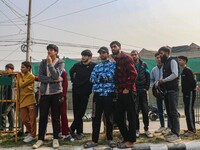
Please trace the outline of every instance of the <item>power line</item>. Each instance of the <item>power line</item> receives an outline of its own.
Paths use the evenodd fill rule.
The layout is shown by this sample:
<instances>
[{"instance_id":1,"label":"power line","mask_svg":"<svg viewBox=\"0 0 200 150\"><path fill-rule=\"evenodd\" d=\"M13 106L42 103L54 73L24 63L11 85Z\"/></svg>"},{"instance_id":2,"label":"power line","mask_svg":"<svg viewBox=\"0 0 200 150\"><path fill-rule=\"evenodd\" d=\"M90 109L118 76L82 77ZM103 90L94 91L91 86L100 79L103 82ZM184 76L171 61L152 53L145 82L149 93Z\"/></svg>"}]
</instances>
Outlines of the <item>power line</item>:
<instances>
[{"instance_id":1,"label":"power line","mask_svg":"<svg viewBox=\"0 0 200 150\"><path fill-rule=\"evenodd\" d=\"M16 23L18 22L25 22L21 20L21 18L25 18L25 17L17 17L17 18L13 18L9 20L8 18L7 20L0 21L0 24L9 23L10 21L11 20ZM20 19L20 20L19 19ZM15 21L16 20L16 21Z\"/></svg>"},{"instance_id":2,"label":"power line","mask_svg":"<svg viewBox=\"0 0 200 150\"><path fill-rule=\"evenodd\" d=\"M7 47L10 46L15 46L20 44L18 43L19 44L15 43L17 44L10 44L0 45L1 46Z\"/></svg>"},{"instance_id":3,"label":"power line","mask_svg":"<svg viewBox=\"0 0 200 150\"><path fill-rule=\"evenodd\" d=\"M6 60L8 59L4 60L4 61L11 62L20 62L25 60Z\"/></svg>"},{"instance_id":4,"label":"power line","mask_svg":"<svg viewBox=\"0 0 200 150\"><path fill-rule=\"evenodd\" d=\"M21 46L18 47L9 53L7 56L0 60L1 63L3 61L7 58L13 53L18 50Z\"/></svg>"},{"instance_id":5,"label":"power line","mask_svg":"<svg viewBox=\"0 0 200 150\"><path fill-rule=\"evenodd\" d=\"M12 22L19 30L24 32L25 33L22 29L11 20L10 19L4 12L0 10L0 11L6 18L10 20L10 22Z\"/></svg>"},{"instance_id":6,"label":"power line","mask_svg":"<svg viewBox=\"0 0 200 150\"><path fill-rule=\"evenodd\" d=\"M0 0L14 13L19 19L19 17L23 17L23 15L22 15L13 8L7 3L3 0ZM23 22L24 20L20 18Z\"/></svg>"},{"instance_id":7,"label":"power line","mask_svg":"<svg viewBox=\"0 0 200 150\"><path fill-rule=\"evenodd\" d=\"M40 15L51 7L56 4L59 0L57 0L50 5L41 11L37 14L32 17L33 18L34 18Z\"/></svg>"},{"instance_id":8,"label":"power line","mask_svg":"<svg viewBox=\"0 0 200 150\"><path fill-rule=\"evenodd\" d=\"M73 34L85 37L94 39L102 41L109 42L110 44L111 40L104 39L92 36L79 33L67 30L63 29L61 29L47 25L46 25L39 23L37 24L39 25L50 28L61 31ZM140 49L144 47L138 46L136 46L128 44L122 43L123 45L136 48Z\"/></svg>"},{"instance_id":9,"label":"power line","mask_svg":"<svg viewBox=\"0 0 200 150\"><path fill-rule=\"evenodd\" d=\"M16 34L4 35L0 36L0 38L10 37L15 36L24 35L26 33L18 34L20 33Z\"/></svg>"},{"instance_id":10,"label":"power line","mask_svg":"<svg viewBox=\"0 0 200 150\"><path fill-rule=\"evenodd\" d=\"M6 0L8 1L12 4L22 12L26 14L26 12L20 8L15 4L11 1L10 0Z\"/></svg>"},{"instance_id":11,"label":"power line","mask_svg":"<svg viewBox=\"0 0 200 150\"><path fill-rule=\"evenodd\" d=\"M0 24L0 26L7 26L5 27L10 26L16 26L16 25L20 26L24 25L23 26L27 24L23 23L25 24L15 24L11 23L13 24Z\"/></svg>"},{"instance_id":12,"label":"power line","mask_svg":"<svg viewBox=\"0 0 200 150\"><path fill-rule=\"evenodd\" d=\"M97 5L90 7L86 8L76 11L66 14L55 17L50 18L46 19L36 22L36 23L41 22L52 20L67 16L75 14L86 11L92 9L105 5L112 3L118 0L113 0L111 1Z\"/></svg>"}]
</instances>

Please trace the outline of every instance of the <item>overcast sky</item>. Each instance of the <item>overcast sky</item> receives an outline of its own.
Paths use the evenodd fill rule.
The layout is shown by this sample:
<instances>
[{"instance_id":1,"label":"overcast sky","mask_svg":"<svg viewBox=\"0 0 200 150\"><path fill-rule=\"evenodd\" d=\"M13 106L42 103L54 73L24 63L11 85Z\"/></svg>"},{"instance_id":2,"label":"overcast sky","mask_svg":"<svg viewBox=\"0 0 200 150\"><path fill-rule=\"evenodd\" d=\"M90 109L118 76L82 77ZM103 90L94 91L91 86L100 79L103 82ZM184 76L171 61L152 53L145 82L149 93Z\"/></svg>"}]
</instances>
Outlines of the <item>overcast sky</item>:
<instances>
[{"instance_id":1,"label":"overcast sky","mask_svg":"<svg viewBox=\"0 0 200 150\"><path fill-rule=\"evenodd\" d=\"M200 38L200 0L32 0L32 16L31 37L31 41L37 42L31 45L31 55L34 61L41 61L41 59L46 58L46 43L54 43L58 45L60 49L60 57L79 58L82 50L86 49L85 47L90 48L95 56L97 56L97 47L101 46L105 46L109 47L109 43L114 40L117 40L122 43L122 48L126 49L126 51L134 49L139 50L143 48L151 50L158 50L159 47L167 45L171 46L188 45L192 43L200 44L199 40ZM0 49L1 53L0 58L0 70L4 68L4 65L10 62L15 64L18 71L21 62L25 60L25 53L21 52L21 46L26 39L27 28L26 25L27 19L26 15L28 11L28 0L0 0Z\"/></svg>"}]
</instances>

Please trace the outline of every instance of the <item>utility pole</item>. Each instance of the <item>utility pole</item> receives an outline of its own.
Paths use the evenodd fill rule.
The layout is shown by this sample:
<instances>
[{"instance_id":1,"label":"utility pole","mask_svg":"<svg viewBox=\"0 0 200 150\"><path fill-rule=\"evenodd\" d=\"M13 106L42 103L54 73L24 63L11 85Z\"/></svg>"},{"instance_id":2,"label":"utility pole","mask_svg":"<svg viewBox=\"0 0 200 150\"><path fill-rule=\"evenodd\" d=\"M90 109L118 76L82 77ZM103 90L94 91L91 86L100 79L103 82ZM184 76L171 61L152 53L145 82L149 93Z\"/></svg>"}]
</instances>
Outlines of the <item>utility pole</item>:
<instances>
[{"instance_id":1,"label":"utility pole","mask_svg":"<svg viewBox=\"0 0 200 150\"><path fill-rule=\"evenodd\" d=\"M30 50L30 33L31 19L31 14L32 0L29 0L29 4L28 17L27 32L27 41L25 42L27 42L26 57L26 61L30 61L30 52L29 54Z\"/></svg>"}]
</instances>

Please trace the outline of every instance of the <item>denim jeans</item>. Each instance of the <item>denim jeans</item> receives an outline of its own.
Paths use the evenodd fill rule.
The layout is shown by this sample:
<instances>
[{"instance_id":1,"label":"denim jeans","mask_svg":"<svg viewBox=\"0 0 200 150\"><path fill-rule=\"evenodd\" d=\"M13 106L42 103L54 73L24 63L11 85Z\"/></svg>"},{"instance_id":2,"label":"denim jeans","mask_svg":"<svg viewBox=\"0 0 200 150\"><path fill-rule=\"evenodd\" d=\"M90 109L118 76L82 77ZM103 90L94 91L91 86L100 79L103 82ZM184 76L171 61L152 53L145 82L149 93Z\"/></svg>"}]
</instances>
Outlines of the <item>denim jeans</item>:
<instances>
[{"instance_id":1,"label":"denim jeans","mask_svg":"<svg viewBox=\"0 0 200 150\"><path fill-rule=\"evenodd\" d=\"M171 129L172 133L176 134L178 137L180 133L180 128L179 117L177 109L178 105L178 90L168 90L164 98L165 102L166 109L169 121L171 124Z\"/></svg>"}]
</instances>

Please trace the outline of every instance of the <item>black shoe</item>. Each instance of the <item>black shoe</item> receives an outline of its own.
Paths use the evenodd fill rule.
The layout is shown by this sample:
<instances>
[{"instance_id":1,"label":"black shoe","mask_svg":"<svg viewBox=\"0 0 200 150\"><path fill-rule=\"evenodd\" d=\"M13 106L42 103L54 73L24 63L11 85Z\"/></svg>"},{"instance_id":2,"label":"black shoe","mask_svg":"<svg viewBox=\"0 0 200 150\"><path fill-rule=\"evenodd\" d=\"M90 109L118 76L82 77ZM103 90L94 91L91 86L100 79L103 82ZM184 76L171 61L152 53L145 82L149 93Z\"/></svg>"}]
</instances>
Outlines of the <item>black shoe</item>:
<instances>
[{"instance_id":1,"label":"black shoe","mask_svg":"<svg viewBox=\"0 0 200 150\"><path fill-rule=\"evenodd\" d=\"M84 138L84 134L80 133L82 134L77 134L76 139L78 140L82 140Z\"/></svg>"}]
</instances>

